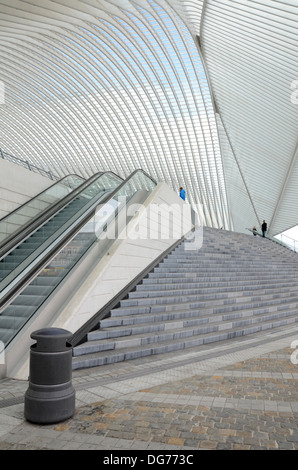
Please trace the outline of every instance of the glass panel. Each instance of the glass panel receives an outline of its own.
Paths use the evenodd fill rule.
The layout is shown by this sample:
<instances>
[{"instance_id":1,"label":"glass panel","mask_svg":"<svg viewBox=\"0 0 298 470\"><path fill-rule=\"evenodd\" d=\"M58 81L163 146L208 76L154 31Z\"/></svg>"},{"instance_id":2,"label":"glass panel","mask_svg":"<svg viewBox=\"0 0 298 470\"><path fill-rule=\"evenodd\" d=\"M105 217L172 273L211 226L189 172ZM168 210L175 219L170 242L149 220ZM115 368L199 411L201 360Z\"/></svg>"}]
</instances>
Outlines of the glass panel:
<instances>
[{"instance_id":1,"label":"glass panel","mask_svg":"<svg viewBox=\"0 0 298 470\"><path fill-rule=\"evenodd\" d=\"M114 190L119 184L119 179L110 175L103 175L85 191L83 197L85 201L93 202L90 217L78 232L60 251L54 258L24 290L9 306L5 308L0 316L0 340L7 344L30 318L93 244L96 242L100 243L98 248L101 257L113 242L114 238L109 239L101 236L110 224L117 219L119 213L138 191L144 191L144 199L157 186L155 182L140 170L136 172L125 182L121 184L118 191ZM83 207L76 209L76 223L87 209L88 202ZM107 195L107 191L113 191L112 195L106 202L101 204L103 197ZM64 224L64 229L70 224Z\"/></svg>"},{"instance_id":2,"label":"glass panel","mask_svg":"<svg viewBox=\"0 0 298 470\"><path fill-rule=\"evenodd\" d=\"M0 261L0 285L1 299L5 295L7 286L18 282L20 276L23 277L32 267L32 263L37 263L39 258L43 258L50 250L55 241L59 242L62 238L65 231L71 229L72 224L84 216L89 206L94 204L102 198L107 192L116 188L123 181L118 176L104 173L99 176L84 189L79 192L75 191L75 195L69 203L30 236L25 241L19 245L4 258Z\"/></svg>"},{"instance_id":3,"label":"glass panel","mask_svg":"<svg viewBox=\"0 0 298 470\"><path fill-rule=\"evenodd\" d=\"M50 206L63 198L84 182L84 179L76 175L69 175L27 202L7 216L0 220L0 245L4 243L8 238L17 233L26 225L31 222L33 218L39 215Z\"/></svg>"}]
</instances>

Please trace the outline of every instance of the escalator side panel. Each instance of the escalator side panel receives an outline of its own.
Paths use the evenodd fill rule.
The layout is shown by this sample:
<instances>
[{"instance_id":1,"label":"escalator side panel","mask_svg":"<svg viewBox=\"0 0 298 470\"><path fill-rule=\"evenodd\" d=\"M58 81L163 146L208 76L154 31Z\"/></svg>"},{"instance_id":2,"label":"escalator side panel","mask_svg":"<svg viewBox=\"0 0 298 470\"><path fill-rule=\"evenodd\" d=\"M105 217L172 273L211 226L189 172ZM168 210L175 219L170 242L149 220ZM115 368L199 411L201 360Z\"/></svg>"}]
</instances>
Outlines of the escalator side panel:
<instances>
[{"instance_id":1,"label":"escalator side panel","mask_svg":"<svg viewBox=\"0 0 298 470\"><path fill-rule=\"evenodd\" d=\"M71 234L67 243L53 255L50 262L40 271L35 274L34 279L30 279L29 285L21 290L20 294L11 301L9 305L3 308L0 317L0 338L7 346L18 332L49 297L67 275L83 258L93 244L98 242L106 227L115 222L121 209L124 209L127 202L142 191L147 195L157 184L142 174L136 172L124 182L120 182L113 178L114 189L109 188L102 192L103 186L93 183L84 194L86 202L80 208L76 207L74 219L84 216L84 208L89 207L90 211L80 229ZM36 233L17 248L18 256L22 256L24 262L39 251L35 248L38 244L40 251L44 248L37 238L41 235ZM65 222L61 213L56 215L63 221L58 230L64 231ZM104 242L101 246L103 252L108 246ZM54 227L55 217L48 222ZM48 236L46 242L50 241L49 232L44 231ZM33 250L29 256L27 249ZM113 239L108 242L113 244ZM45 228L49 229L46 223ZM12 267L7 264L7 268ZM113 210L109 212L108 208Z\"/></svg>"},{"instance_id":2,"label":"escalator side panel","mask_svg":"<svg viewBox=\"0 0 298 470\"><path fill-rule=\"evenodd\" d=\"M28 201L0 220L0 246L3 245L6 240L18 232L25 226L29 224L33 219L45 211L47 208L63 198L84 182L84 179L76 175L69 175L59 181Z\"/></svg>"}]
</instances>

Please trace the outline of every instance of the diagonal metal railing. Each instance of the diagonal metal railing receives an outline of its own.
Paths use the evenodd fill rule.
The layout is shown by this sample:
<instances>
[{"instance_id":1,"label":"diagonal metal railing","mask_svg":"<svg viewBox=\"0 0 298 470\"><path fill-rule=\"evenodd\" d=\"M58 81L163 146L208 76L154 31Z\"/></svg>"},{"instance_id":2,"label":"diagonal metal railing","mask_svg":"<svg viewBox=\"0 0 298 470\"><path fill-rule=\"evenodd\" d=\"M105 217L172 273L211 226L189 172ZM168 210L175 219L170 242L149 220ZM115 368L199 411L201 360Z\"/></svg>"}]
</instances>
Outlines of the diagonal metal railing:
<instances>
[{"instance_id":1,"label":"diagonal metal railing","mask_svg":"<svg viewBox=\"0 0 298 470\"><path fill-rule=\"evenodd\" d=\"M1 158L9 161L25 168L29 170L40 174L47 177L52 180L57 180L57 182L60 178L52 173L50 170L48 171L38 167L34 165L28 160L24 160L14 156L6 152L4 152L0 147L0 156Z\"/></svg>"},{"instance_id":2,"label":"diagonal metal railing","mask_svg":"<svg viewBox=\"0 0 298 470\"><path fill-rule=\"evenodd\" d=\"M271 241L280 245L295 252L297 252L297 248L298 244L297 240L291 238L283 235L281 233L281 239L277 239L279 238L268 236L267 233L265 238L270 240ZM262 233L260 233L256 230L251 229L247 228L249 231L257 236L263 237ZM287 242L282 240L285 238L289 241Z\"/></svg>"}]
</instances>

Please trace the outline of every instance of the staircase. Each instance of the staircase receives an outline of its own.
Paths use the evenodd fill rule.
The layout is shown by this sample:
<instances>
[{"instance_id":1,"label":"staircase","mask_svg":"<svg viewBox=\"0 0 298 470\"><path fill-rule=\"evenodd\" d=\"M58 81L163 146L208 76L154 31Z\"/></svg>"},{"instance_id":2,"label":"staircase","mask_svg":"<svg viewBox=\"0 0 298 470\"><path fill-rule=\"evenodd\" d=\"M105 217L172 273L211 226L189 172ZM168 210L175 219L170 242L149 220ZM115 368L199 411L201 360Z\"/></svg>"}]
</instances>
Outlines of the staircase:
<instances>
[{"instance_id":1,"label":"staircase","mask_svg":"<svg viewBox=\"0 0 298 470\"><path fill-rule=\"evenodd\" d=\"M204 227L202 248L196 251L185 250L186 241L178 247L153 270L121 304L110 312L110 317L100 322L100 329L90 332L86 342L74 348L73 369L98 366L146 356L166 353L228 340L287 326L298 322L298 254L263 238Z\"/></svg>"}]
</instances>

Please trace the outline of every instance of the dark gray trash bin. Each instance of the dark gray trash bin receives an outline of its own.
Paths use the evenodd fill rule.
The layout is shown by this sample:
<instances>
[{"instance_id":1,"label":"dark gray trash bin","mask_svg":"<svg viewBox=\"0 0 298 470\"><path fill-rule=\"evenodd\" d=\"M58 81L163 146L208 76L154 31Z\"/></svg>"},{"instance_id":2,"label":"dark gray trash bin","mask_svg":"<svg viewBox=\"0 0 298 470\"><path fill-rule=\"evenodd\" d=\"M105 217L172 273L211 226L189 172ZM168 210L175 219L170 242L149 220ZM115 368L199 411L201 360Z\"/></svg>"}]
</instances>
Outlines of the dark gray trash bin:
<instances>
[{"instance_id":1,"label":"dark gray trash bin","mask_svg":"<svg viewBox=\"0 0 298 470\"><path fill-rule=\"evenodd\" d=\"M38 341L30 347L30 359L29 386L25 394L25 418L34 423L46 424L60 422L72 416L75 410L75 391L72 385L72 347L67 341L71 334L69 331L58 328L47 328L36 331L31 334L31 338Z\"/></svg>"}]
</instances>

